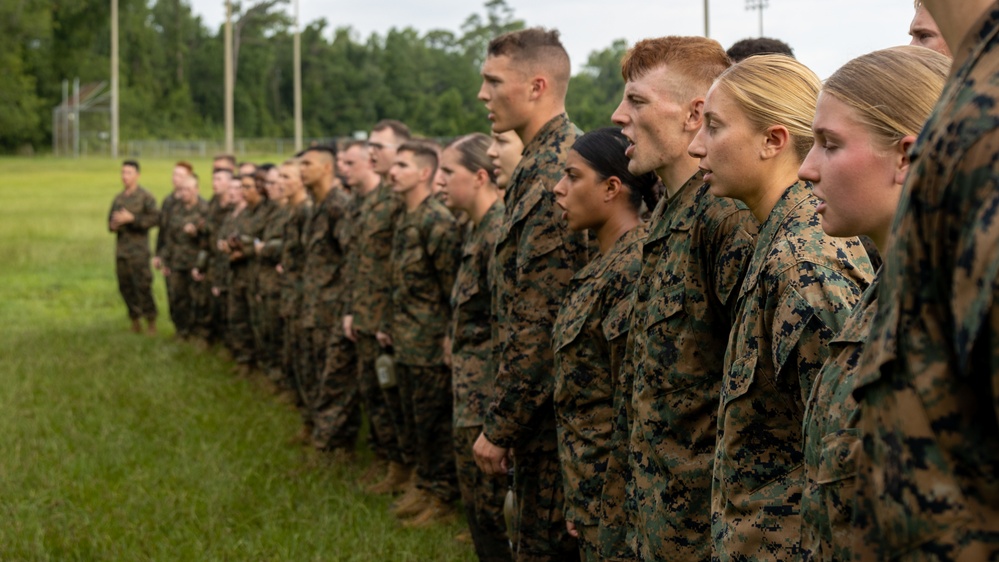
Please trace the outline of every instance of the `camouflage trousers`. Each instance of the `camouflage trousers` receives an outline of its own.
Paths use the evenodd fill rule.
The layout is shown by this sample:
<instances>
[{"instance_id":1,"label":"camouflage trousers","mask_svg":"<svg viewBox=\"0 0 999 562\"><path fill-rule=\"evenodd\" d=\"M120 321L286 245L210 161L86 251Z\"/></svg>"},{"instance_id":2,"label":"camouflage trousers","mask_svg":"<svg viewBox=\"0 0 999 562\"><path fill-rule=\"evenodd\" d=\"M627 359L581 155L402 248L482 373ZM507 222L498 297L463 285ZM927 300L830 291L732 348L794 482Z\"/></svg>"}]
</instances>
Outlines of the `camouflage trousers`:
<instances>
[{"instance_id":1,"label":"camouflage trousers","mask_svg":"<svg viewBox=\"0 0 999 562\"><path fill-rule=\"evenodd\" d=\"M410 450L415 462L417 486L447 502L454 501L458 495L453 438L452 434L453 400L450 369L443 364L431 366L415 366L396 363L395 369L402 412L401 424L396 426L396 435L402 435L403 451Z\"/></svg>"},{"instance_id":2,"label":"camouflage trousers","mask_svg":"<svg viewBox=\"0 0 999 562\"><path fill-rule=\"evenodd\" d=\"M280 383L282 387L294 390L301 401L301 394L298 382L308 364L306 355L310 347L305 344L305 329L299 316L285 316L283 323L284 331L282 362L283 382ZM303 407L301 402L298 407Z\"/></svg>"},{"instance_id":3,"label":"camouflage trousers","mask_svg":"<svg viewBox=\"0 0 999 562\"><path fill-rule=\"evenodd\" d=\"M228 298L228 315L227 332L229 336L228 341L234 360L240 364L254 364L255 342L251 320L251 311L253 296L250 287L249 271L246 265L238 268L233 266Z\"/></svg>"},{"instance_id":4,"label":"camouflage trousers","mask_svg":"<svg viewBox=\"0 0 999 562\"><path fill-rule=\"evenodd\" d=\"M144 317L148 319L155 319L157 315L157 310L152 293L152 275L148 257L133 259L118 257L116 261L116 273L120 292L128 310L128 314L131 319L136 319Z\"/></svg>"},{"instance_id":5,"label":"camouflage trousers","mask_svg":"<svg viewBox=\"0 0 999 562\"><path fill-rule=\"evenodd\" d=\"M165 278L167 288L170 317L175 327L176 335L186 337L194 334L197 321L196 313L197 295L200 285L193 280L189 271L179 270L171 270L170 275Z\"/></svg>"},{"instance_id":6,"label":"camouflage trousers","mask_svg":"<svg viewBox=\"0 0 999 562\"><path fill-rule=\"evenodd\" d=\"M326 338L324 367L318 380L312 411L313 426L312 445L319 450L329 450L342 448L353 450L360 430L361 422L361 402L357 374L357 357L354 343L343 335L342 330L321 329L313 331L314 335L322 334ZM322 341L315 341L315 345L321 345Z\"/></svg>"},{"instance_id":7,"label":"camouflage trousers","mask_svg":"<svg viewBox=\"0 0 999 562\"><path fill-rule=\"evenodd\" d=\"M514 453L515 491L517 499L517 540L514 546L515 559L520 562L549 561L557 560L572 561L579 559L579 551L576 539L569 535L565 524L563 479L559 461L554 411L549 403L547 414L541 419L536 433L515 447Z\"/></svg>"},{"instance_id":8,"label":"camouflage trousers","mask_svg":"<svg viewBox=\"0 0 999 562\"><path fill-rule=\"evenodd\" d=\"M398 444L392 413L386 395L392 395L398 405L398 389L382 390L377 379L375 363L382 350L373 334L358 333L356 345L357 359L357 378L361 396L369 426L369 446L377 458L408 465L403 458Z\"/></svg>"},{"instance_id":9,"label":"camouflage trousers","mask_svg":"<svg viewBox=\"0 0 999 562\"><path fill-rule=\"evenodd\" d=\"M262 291L255 321L256 326L255 333L258 337L257 345L258 355L258 361L271 381L277 383L281 380L282 356L284 345L284 321L280 314L280 292Z\"/></svg>"},{"instance_id":10,"label":"camouflage trousers","mask_svg":"<svg viewBox=\"0 0 999 562\"><path fill-rule=\"evenodd\" d=\"M206 318L206 331L210 334L209 341L213 343L221 342L231 349L230 338L230 334L228 328L228 290L224 288L217 297L210 293L211 289L209 286L209 295L208 314Z\"/></svg>"},{"instance_id":11,"label":"camouflage trousers","mask_svg":"<svg viewBox=\"0 0 999 562\"><path fill-rule=\"evenodd\" d=\"M482 430L481 426L454 428L454 441L458 482L464 510L478 558L482 562L508 562L513 560L506 531L503 508L507 491L506 476L487 475L480 470L474 461L473 446Z\"/></svg>"}]
</instances>

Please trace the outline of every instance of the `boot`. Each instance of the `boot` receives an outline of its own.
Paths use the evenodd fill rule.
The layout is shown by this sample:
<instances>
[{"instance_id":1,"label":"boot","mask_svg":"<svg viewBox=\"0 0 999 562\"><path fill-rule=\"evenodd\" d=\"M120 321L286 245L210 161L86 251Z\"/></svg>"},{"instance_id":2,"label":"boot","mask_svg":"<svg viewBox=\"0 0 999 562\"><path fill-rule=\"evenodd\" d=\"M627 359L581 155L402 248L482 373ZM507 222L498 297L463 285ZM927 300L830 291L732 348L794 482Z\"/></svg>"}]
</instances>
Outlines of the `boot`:
<instances>
[{"instance_id":1,"label":"boot","mask_svg":"<svg viewBox=\"0 0 999 562\"><path fill-rule=\"evenodd\" d=\"M148 318L147 321L147 334L150 336L155 336L157 333L156 318Z\"/></svg>"},{"instance_id":2,"label":"boot","mask_svg":"<svg viewBox=\"0 0 999 562\"><path fill-rule=\"evenodd\" d=\"M134 333L141 333L142 329L140 321L138 318L132 318L131 321L131 326L130 330Z\"/></svg>"},{"instance_id":3,"label":"boot","mask_svg":"<svg viewBox=\"0 0 999 562\"><path fill-rule=\"evenodd\" d=\"M428 493L421 489L414 487L400 498L390 509L393 515L398 518L403 519L416 516L428 508L432 499Z\"/></svg>"},{"instance_id":4,"label":"boot","mask_svg":"<svg viewBox=\"0 0 999 562\"><path fill-rule=\"evenodd\" d=\"M393 494L403 492L407 483L409 482L412 468L395 462L390 462L386 476L379 482L367 488L367 492L374 494Z\"/></svg>"},{"instance_id":5,"label":"boot","mask_svg":"<svg viewBox=\"0 0 999 562\"><path fill-rule=\"evenodd\" d=\"M365 473L359 478L358 483L362 485L370 485L384 478L388 469L388 461L380 458L375 458L369 466Z\"/></svg>"},{"instance_id":6,"label":"boot","mask_svg":"<svg viewBox=\"0 0 999 562\"><path fill-rule=\"evenodd\" d=\"M445 502L435 495L428 494L429 499L424 510L410 519L402 523L405 528L424 528L439 524L446 525L455 522L457 518L457 514L453 504Z\"/></svg>"}]
</instances>

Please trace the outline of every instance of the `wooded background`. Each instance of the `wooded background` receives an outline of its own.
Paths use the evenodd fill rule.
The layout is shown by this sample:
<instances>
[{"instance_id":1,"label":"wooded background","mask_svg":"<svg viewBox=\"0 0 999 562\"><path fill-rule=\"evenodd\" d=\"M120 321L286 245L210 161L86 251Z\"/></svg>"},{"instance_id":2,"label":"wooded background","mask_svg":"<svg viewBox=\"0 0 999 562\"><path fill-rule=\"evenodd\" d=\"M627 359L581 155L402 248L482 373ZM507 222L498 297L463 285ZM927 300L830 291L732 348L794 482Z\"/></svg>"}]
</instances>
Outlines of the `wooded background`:
<instances>
[{"instance_id":1,"label":"wooded background","mask_svg":"<svg viewBox=\"0 0 999 562\"><path fill-rule=\"evenodd\" d=\"M302 56L304 137L335 137L366 129L382 117L404 120L418 134L442 137L489 130L485 110L476 97L481 81L479 72L488 41L499 33L525 27L504 0L487 0L480 13L469 14L459 30L434 30L423 33L409 27L363 37L349 27L330 28L322 18L302 26ZM223 133L223 28L209 30L185 0L120 0L121 140L221 138ZM62 101L62 80L79 77L82 84L109 80L110 3L87 0L0 0L0 153L46 151L52 142L52 108ZM235 106L236 138L291 137L293 132L292 79L292 30L288 0L258 0L254 3L234 4L234 40L236 57ZM607 125L624 89L618 64L628 45L619 39L605 49L592 52L584 68L572 78L567 101L570 117L585 130Z\"/></svg>"}]
</instances>

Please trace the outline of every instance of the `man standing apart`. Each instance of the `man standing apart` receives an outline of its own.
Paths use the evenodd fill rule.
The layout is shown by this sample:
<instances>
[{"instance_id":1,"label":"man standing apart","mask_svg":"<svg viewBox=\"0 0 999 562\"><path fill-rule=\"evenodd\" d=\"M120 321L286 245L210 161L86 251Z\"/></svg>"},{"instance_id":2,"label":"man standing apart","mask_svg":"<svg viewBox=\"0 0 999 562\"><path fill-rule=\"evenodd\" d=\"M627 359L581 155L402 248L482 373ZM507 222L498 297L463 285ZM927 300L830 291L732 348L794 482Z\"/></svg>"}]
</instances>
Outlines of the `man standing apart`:
<instances>
[{"instance_id":1,"label":"man standing apart","mask_svg":"<svg viewBox=\"0 0 999 562\"><path fill-rule=\"evenodd\" d=\"M935 20L954 58L953 72L932 115L909 153L912 161L885 258L878 295L878 308L852 394L859 402L863 453L858 460L858 509L854 521L860 532L854 533L855 560L994 560L999 558L999 332L999 222L995 221L999 202L999 104L999 4L993 0L923 0L924 7Z\"/></svg>"},{"instance_id":2,"label":"man standing apart","mask_svg":"<svg viewBox=\"0 0 999 562\"><path fill-rule=\"evenodd\" d=\"M139 162L128 160L122 163L121 177L125 189L115 197L107 220L109 231L117 233L116 258L116 269L120 291L128 309L132 332L141 333L140 318L145 317L148 324L148 334L156 334L157 309L151 291L152 278L148 234L148 230L158 224L159 216L154 197L138 184L140 169Z\"/></svg>"},{"instance_id":3,"label":"man standing apart","mask_svg":"<svg viewBox=\"0 0 999 562\"><path fill-rule=\"evenodd\" d=\"M665 37L638 42L622 61L622 73L626 81L623 99L612 117L632 143L626 152L630 159L629 170L634 174L656 171L667 191L653 212L643 250L643 263L633 299L633 318L623 376L634 380L622 386L633 389L633 395L621 398L629 413L630 451L624 474L608 476L626 482L635 509L628 523L636 534L638 559L709 560L711 555L710 526L710 501L718 403L725 351L739 287L755 245L756 222L745 205L709 194L696 160L686 150L703 123L703 100L714 79L730 65L725 52L716 41L699 37Z\"/></svg>"},{"instance_id":4,"label":"man standing apart","mask_svg":"<svg viewBox=\"0 0 999 562\"><path fill-rule=\"evenodd\" d=\"M382 120L373 127L368 143L373 171L382 179L379 186L363 195L358 210L360 221L355 228L355 243L351 251L351 290L343 322L346 336L355 340L358 357L358 378L375 445L373 449L376 458L388 462L387 471L382 479L368 488L371 493L395 493L403 491L410 478L413 458L404 454L396 434L393 419L393 408L399 409L397 388L381 389L376 376L375 362L383 351L376 339L376 333L389 311L391 300L391 252L395 219L400 207L398 198L392 191L387 178L398 147L411 136L408 127L399 121ZM376 479L382 463L376 460L371 473L364 480Z\"/></svg>"},{"instance_id":5,"label":"man standing apart","mask_svg":"<svg viewBox=\"0 0 999 562\"><path fill-rule=\"evenodd\" d=\"M580 133L565 113L564 103L570 75L570 61L556 30L533 28L501 35L490 42L482 71L483 83L478 96L487 107L494 132L515 131L525 144L524 155L505 192L505 214L496 243L494 293L499 332L494 344L497 371L493 401L485 417L483 433L473 447L479 466L489 474L503 474L508 470L513 449L517 510L517 537L513 548L517 561L578 559L578 547L567 532L563 511L564 493L559 463L553 400L554 377L551 330L569 280L587 261L586 235L569 231L556 204L553 189L562 176L566 154Z\"/></svg>"}]
</instances>

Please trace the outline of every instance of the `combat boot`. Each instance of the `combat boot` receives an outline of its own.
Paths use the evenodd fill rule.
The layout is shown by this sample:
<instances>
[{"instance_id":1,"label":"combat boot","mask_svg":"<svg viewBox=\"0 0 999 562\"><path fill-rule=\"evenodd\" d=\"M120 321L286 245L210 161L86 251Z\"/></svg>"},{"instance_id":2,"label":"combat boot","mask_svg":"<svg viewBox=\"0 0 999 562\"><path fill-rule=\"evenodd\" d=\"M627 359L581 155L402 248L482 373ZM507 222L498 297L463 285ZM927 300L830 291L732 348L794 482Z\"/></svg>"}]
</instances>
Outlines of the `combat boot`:
<instances>
[{"instance_id":1,"label":"combat boot","mask_svg":"<svg viewBox=\"0 0 999 562\"><path fill-rule=\"evenodd\" d=\"M358 483L363 486L372 484L381 480L385 476L388 469L388 461L380 458L375 458L369 466L365 473L358 479Z\"/></svg>"},{"instance_id":2,"label":"combat boot","mask_svg":"<svg viewBox=\"0 0 999 562\"><path fill-rule=\"evenodd\" d=\"M390 462L387 473L381 481L368 487L367 492L375 494L391 494L404 492L410 479L412 469L409 467L396 462Z\"/></svg>"},{"instance_id":3,"label":"combat boot","mask_svg":"<svg viewBox=\"0 0 999 562\"><path fill-rule=\"evenodd\" d=\"M426 510L430 505L432 498L430 494L425 491L414 486L411 490L406 492L390 509L391 513L398 518L403 519L416 516Z\"/></svg>"},{"instance_id":4,"label":"combat boot","mask_svg":"<svg viewBox=\"0 0 999 562\"><path fill-rule=\"evenodd\" d=\"M130 330L134 333L142 333L142 327L139 319L135 318L131 320L131 326Z\"/></svg>"},{"instance_id":5,"label":"combat boot","mask_svg":"<svg viewBox=\"0 0 999 562\"><path fill-rule=\"evenodd\" d=\"M147 318L147 334L150 336L155 336L157 333L156 318Z\"/></svg>"},{"instance_id":6,"label":"combat boot","mask_svg":"<svg viewBox=\"0 0 999 562\"><path fill-rule=\"evenodd\" d=\"M428 494L429 500L422 511L403 523L403 526L407 528L424 528L439 524L444 525L454 523L457 519L457 513L452 503L448 503L434 495Z\"/></svg>"}]
</instances>

